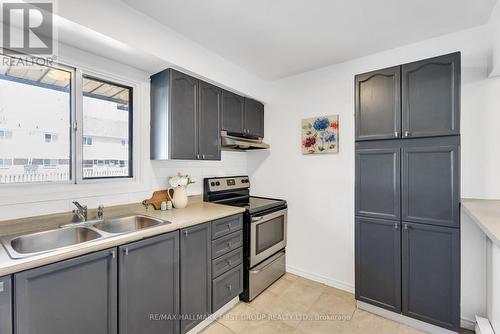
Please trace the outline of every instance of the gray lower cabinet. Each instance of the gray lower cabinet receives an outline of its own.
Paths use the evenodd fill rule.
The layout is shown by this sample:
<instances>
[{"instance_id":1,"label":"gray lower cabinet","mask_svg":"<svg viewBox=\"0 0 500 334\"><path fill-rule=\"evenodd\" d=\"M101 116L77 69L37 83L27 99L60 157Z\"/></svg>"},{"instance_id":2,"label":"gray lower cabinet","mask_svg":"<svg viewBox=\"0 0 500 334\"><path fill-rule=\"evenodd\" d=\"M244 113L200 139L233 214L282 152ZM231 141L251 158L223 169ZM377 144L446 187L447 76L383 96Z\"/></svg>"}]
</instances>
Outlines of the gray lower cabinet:
<instances>
[{"instance_id":1,"label":"gray lower cabinet","mask_svg":"<svg viewBox=\"0 0 500 334\"><path fill-rule=\"evenodd\" d=\"M358 216L363 216L386 219L399 220L401 216L401 184L400 180L401 174L401 140L389 140L387 141L365 141L356 143L355 160L356 167L355 174L355 214Z\"/></svg>"},{"instance_id":2,"label":"gray lower cabinet","mask_svg":"<svg viewBox=\"0 0 500 334\"><path fill-rule=\"evenodd\" d=\"M180 239L180 287L181 333L183 334L189 331L202 321L211 313L212 294L211 253L211 223L206 223L187 228L181 230Z\"/></svg>"},{"instance_id":3,"label":"gray lower cabinet","mask_svg":"<svg viewBox=\"0 0 500 334\"><path fill-rule=\"evenodd\" d=\"M452 135L458 135L460 131L460 53L451 54L402 65L402 129L404 137L422 137Z\"/></svg>"},{"instance_id":4,"label":"gray lower cabinet","mask_svg":"<svg viewBox=\"0 0 500 334\"><path fill-rule=\"evenodd\" d=\"M401 108L400 77L401 66L388 68L358 75L355 78L355 116L356 120L355 129L355 136L356 140L368 140L396 138L401 136Z\"/></svg>"},{"instance_id":5,"label":"gray lower cabinet","mask_svg":"<svg viewBox=\"0 0 500 334\"><path fill-rule=\"evenodd\" d=\"M117 249L111 249L90 254L22 272L14 275L14 321L16 334L60 334L64 333L79 334L117 334Z\"/></svg>"},{"instance_id":6,"label":"gray lower cabinet","mask_svg":"<svg viewBox=\"0 0 500 334\"><path fill-rule=\"evenodd\" d=\"M262 138L264 137L264 105L261 103L252 99L246 98L245 101L244 127L244 132L249 135Z\"/></svg>"},{"instance_id":7,"label":"gray lower cabinet","mask_svg":"<svg viewBox=\"0 0 500 334\"><path fill-rule=\"evenodd\" d=\"M179 334L179 328L179 231L169 233L146 239L119 247L119 334Z\"/></svg>"},{"instance_id":8,"label":"gray lower cabinet","mask_svg":"<svg viewBox=\"0 0 500 334\"><path fill-rule=\"evenodd\" d=\"M12 291L11 276L6 276L4 277L0 277L0 334L12 334Z\"/></svg>"},{"instance_id":9,"label":"gray lower cabinet","mask_svg":"<svg viewBox=\"0 0 500 334\"><path fill-rule=\"evenodd\" d=\"M459 155L460 141L458 136L449 137L416 139L403 141L402 156L402 220L410 222L423 223L453 227L459 227L460 175L460 159Z\"/></svg>"},{"instance_id":10,"label":"gray lower cabinet","mask_svg":"<svg viewBox=\"0 0 500 334\"><path fill-rule=\"evenodd\" d=\"M243 265L241 264L236 267L214 279L212 288L213 292L213 312L219 309L226 304L243 292Z\"/></svg>"},{"instance_id":11,"label":"gray lower cabinet","mask_svg":"<svg viewBox=\"0 0 500 334\"><path fill-rule=\"evenodd\" d=\"M240 133L244 133L244 122L245 102L245 98L241 96L231 92L224 90L223 93L222 121L222 129L229 132Z\"/></svg>"},{"instance_id":12,"label":"gray lower cabinet","mask_svg":"<svg viewBox=\"0 0 500 334\"><path fill-rule=\"evenodd\" d=\"M197 158L204 160L221 160L220 127L220 117L222 106L222 89L206 82L200 81L199 86L199 99L198 122L198 152Z\"/></svg>"},{"instance_id":13,"label":"gray lower cabinet","mask_svg":"<svg viewBox=\"0 0 500 334\"><path fill-rule=\"evenodd\" d=\"M403 313L411 317L453 330L459 330L460 326L460 233L459 229L403 222L403 233L402 241L403 257L402 261L403 267L403 289Z\"/></svg>"},{"instance_id":14,"label":"gray lower cabinet","mask_svg":"<svg viewBox=\"0 0 500 334\"><path fill-rule=\"evenodd\" d=\"M355 262L356 274L355 291L356 299L362 301L397 312L401 312L401 237L400 222L370 218L356 217L355 230L356 237L355 248Z\"/></svg>"}]
</instances>

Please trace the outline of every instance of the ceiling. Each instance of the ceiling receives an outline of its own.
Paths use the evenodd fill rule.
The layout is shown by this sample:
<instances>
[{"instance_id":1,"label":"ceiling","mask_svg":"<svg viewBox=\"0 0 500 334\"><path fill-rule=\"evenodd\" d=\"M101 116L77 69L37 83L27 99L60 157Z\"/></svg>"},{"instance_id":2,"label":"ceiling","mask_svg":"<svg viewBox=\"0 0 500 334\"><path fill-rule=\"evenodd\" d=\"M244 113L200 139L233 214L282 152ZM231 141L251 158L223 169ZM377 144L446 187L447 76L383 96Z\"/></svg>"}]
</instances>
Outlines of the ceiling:
<instances>
[{"instance_id":1,"label":"ceiling","mask_svg":"<svg viewBox=\"0 0 500 334\"><path fill-rule=\"evenodd\" d=\"M273 80L419 41L486 23L497 0L271 0L120 0L234 63L268 80Z\"/></svg>"}]
</instances>

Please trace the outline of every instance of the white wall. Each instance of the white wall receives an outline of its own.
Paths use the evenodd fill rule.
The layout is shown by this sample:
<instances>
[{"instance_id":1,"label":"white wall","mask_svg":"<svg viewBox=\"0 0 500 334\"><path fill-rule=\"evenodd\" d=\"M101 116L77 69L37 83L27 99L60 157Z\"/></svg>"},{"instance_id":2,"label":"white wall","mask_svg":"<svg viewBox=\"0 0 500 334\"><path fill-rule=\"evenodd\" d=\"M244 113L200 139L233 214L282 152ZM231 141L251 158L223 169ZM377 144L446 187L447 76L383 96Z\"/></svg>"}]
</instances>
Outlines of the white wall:
<instances>
[{"instance_id":1,"label":"white wall","mask_svg":"<svg viewBox=\"0 0 500 334\"><path fill-rule=\"evenodd\" d=\"M270 89L272 94L266 107L266 140L271 144L271 152L254 152L249 155L249 165L254 193L284 197L289 203L288 268L337 286L353 290L354 285L354 75L360 73L457 51L462 51L462 196L467 197L500 198L500 146L496 137L500 129L500 98L500 79L487 79L487 67L491 44L491 35L489 26L483 26L354 60L281 80L274 83ZM300 119L327 114L340 114L340 152L336 154L302 156L300 148Z\"/></svg>"}]
</instances>

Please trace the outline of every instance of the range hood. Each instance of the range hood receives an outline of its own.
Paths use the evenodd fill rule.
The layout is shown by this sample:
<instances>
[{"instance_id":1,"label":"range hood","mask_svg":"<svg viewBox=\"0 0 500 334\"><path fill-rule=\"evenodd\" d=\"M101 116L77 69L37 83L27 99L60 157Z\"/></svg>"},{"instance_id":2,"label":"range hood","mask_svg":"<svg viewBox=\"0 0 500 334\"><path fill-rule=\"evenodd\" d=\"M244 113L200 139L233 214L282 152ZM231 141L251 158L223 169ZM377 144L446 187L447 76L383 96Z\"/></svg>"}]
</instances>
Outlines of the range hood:
<instances>
[{"instance_id":1,"label":"range hood","mask_svg":"<svg viewBox=\"0 0 500 334\"><path fill-rule=\"evenodd\" d=\"M264 149L268 149L270 146L262 141L262 138L257 138L257 139L245 137L232 133L230 134L226 131L221 131L221 144L223 149L241 150L245 151L247 150Z\"/></svg>"}]
</instances>

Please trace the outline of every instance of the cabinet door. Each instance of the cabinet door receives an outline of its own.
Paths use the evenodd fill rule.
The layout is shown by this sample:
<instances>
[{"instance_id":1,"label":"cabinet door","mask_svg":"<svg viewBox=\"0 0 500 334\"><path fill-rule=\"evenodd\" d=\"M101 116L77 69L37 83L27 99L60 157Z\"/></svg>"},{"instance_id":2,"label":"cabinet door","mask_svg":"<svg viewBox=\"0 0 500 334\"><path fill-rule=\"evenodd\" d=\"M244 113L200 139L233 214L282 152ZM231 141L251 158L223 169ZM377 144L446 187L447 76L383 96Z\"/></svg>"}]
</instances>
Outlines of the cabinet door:
<instances>
[{"instance_id":1,"label":"cabinet door","mask_svg":"<svg viewBox=\"0 0 500 334\"><path fill-rule=\"evenodd\" d=\"M402 220L410 222L424 223L454 227L459 227L460 176L459 169L460 165L459 148L459 137L444 137L442 138L430 138L406 140L403 144L402 155Z\"/></svg>"},{"instance_id":2,"label":"cabinet door","mask_svg":"<svg viewBox=\"0 0 500 334\"><path fill-rule=\"evenodd\" d=\"M0 334L12 334L12 294L11 287L12 289L11 280L11 276L6 276L4 277L0 277Z\"/></svg>"},{"instance_id":3,"label":"cabinet door","mask_svg":"<svg viewBox=\"0 0 500 334\"><path fill-rule=\"evenodd\" d=\"M356 140L369 140L395 138L400 137L401 129L401 105L400 82L400 66L389 68L355 76L355 94Z\"/></svg>"},{"instance_id":4,"label":"cabinet door","mask_svg":"<svg viewBox=\"0 0 500 334\"><path fill-rule=\"evenodd\" d=\"M211 232L210 223L203 224L191 227L181 230L180 272L181 300L181 333L183 334L188 332L203 320L203 317L209 315L211 310Z\"/></svg>"},{"instance_id":5,"label":"cabinet door","mask_svg":"<svg viewBox=\"0 0 500 334\"><path fill-rule=\"evenodd\" d=\"M453 330L458 330L460 323L460 238L459 229L408 223L403 223L403 313L411 317Z\"/></svg>"},{"instance_id":6,"label":"cabinet door","mask_svg":"<svg viewBox=\"0 0 500 334\"><path fill-rule=\"evenodd\" d=\"M355 293L356 299L365 302L397 312L401 312L401 235L399 222L369 218L356 217L356 223L355 264L356 272Z\"/></svg>"},{"instance_id":7,"label":"cabinet door","mask_svg":"<svg viewBox=\"0 0 500 334\"><path fill-rule=\"evenodd\" d=\"M119 268L119 318L120 323L119 330L120 334L177 334L179 330L179 232L173 232L126 245L120 247ZM157 316L162 316L167 318L153 320Z\"/></svg>"},{"instance_id":8,"label":"cabinet door","mask_svg":"<svg viewBox=\"0 0 500 334\"><path fill-rule=\"evenodd\" d=\"M220 118L222 103L222 89L202 81L200 83L198 125L198 158L205 160L221 160L220 134Z\"/></svg>"},{"instance_id":9,"label":"cabinet door","mask_svg":"<svg viewBox=\"0 0 500 334\"><path fill-rule=\"evenodd\" d=\"M250 135L257 137L264 138L264 105L257 101L250 99L245 99L245 107L244 128L244 132Z\"/></svg>"},{"instance_id":10,"label":"cabinet door","mask_svg":"<svg viewBox=\"0 0 500 334\"><path fill-rule=\"evenodd\" d=\"M116 249L98 252L19 273L14 275L15 297L14 316L16 334L49 334L60 333L83 334L117 334L117 272Z\"/></svg>"},{"instance_id":11,"label":"cabinet door","mask_svg":"<svg viewBox=\"0 0 500 334\"><path fill-rule=\"evenodd\" d=\"M172 70L171 76L170 99L170 123L169 127L170 133L169 137L170 141L171 159L190 159L192 160L197 158L197 108L199 81L185 74Z\"/></svg>"},{"instance_id":12,"label":"cabinet door","mask_svg":"<svg viewBox=\"0 0 500 334\"><path fill-rule=\"evenodd\" d=\"M356 171L355 176L356 194L355 199L356 215L396 220L399 220L401 215L400 204L400 159L401 153L400 140L392 141L382 141L358 142L356 145Z\"/></svg>"},{"instance_id":13,"label":"cabinet door","mask_svg":"<svg viewBox=\"0 0 500 334\"><path fill-rule=\"evenodd\" d=\"M231 132L240 133L244 133L244 99L243 97L228 91L223 91L223 97L222 120L222 129Z\"/></svg>"},{"instance_id":14,"label":"cabinet door","mask_svg":"<svg viewBox=\"0 0 500 334\"><path fill-rule=\"evenodd\" d=\"M402 115L403 133L405 137L420 137L450 135L458 135L460 130L460 53L452 54L420 61L402 66Z\"/></svg>"}]
</instances>

